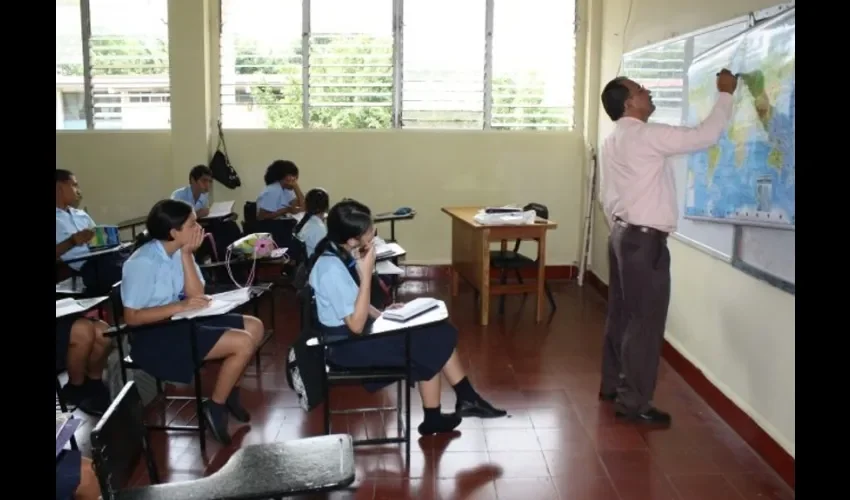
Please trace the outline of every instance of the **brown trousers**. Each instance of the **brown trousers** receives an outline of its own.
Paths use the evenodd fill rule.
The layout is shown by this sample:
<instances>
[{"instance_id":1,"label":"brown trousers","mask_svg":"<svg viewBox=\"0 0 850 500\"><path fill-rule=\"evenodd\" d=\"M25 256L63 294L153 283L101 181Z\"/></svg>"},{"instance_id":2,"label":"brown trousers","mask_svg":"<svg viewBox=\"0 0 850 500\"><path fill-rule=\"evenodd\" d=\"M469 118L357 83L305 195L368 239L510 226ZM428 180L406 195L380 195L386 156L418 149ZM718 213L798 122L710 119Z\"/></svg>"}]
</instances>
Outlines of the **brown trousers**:
<instances>
[{"instance_id":1,"label":"brown trousers","mask_svg":"<svg viewBox=\"0 0 850 500\"><path fill-rule=\"evenodd\" d=\"M608 307L602 365L602 393L617 393L617 405L619 410L628 413L641 413L650 409L656 385L670 296L670 255L667 246L667 234L655 230L614 222L609 240L609 288Z\"/></svg>"}]
</instances>

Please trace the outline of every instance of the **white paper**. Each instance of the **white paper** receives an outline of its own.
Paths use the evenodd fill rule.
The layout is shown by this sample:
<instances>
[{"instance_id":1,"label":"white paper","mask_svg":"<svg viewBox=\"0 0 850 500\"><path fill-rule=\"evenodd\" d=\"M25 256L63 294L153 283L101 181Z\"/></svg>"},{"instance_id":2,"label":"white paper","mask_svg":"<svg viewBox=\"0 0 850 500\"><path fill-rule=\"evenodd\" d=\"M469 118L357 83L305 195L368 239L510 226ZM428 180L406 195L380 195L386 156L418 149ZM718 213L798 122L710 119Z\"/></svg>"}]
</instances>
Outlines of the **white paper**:
<instances>
[{"instance_id":1,"label":"white paper","mask_svg":"<svg viewBox=\"0 0 850 500\"><path fill-rule=\"evenodd\" d=\"M203 219L214 218L219 218L224 217L232 213L232 209L235 201L224 201L222 202L216 202L211 206L208 215Z\"/></svg>"},{"instance_id":2,"label":"white paper","mask_svg":"<svg viewBox=\"0 0 850 500\"><path fill-rule=\"evenodd\" d=\"M97 297L82 299L64 298L56 301L56 318L64 317L69 315L83 312L108 299L107 295L106 296Z\"/></svg>"},{"instance_id":3,"label":"white paper","mask_svg":"<svg viewBox=\"0 0 850 500\"><path fill-rule=\"evenodd\" d=\"M225 314L229 312L250 300L250 289L244 288L212 295L211 300L208 306L204 308L187 311L176 314L170 319L174 320L187 319L220 315Z\"/></svg>"},{"instance_id":4,"label":"white paper","mask_svg":"<svg viewBox=\"0 0 850 500\"><path fill-rule=\"evenodd\" d=\"M425 325L442 321L448 319L448 312L444 301L438 300L438 307L405 322L392 321L387 319L382 316L376 319L372 328L371 334L378 334Z\"/></svg>"},{"instance_id":5,"label":"white paper","mask_svg":"<svg viewBox=\"0 0 850 500\"><path fill-rule=\"evenodd\" d=\"M381 243L376 246L376 258L387 258L400 256L405 254L407 252L398 244L394 242L390 243Z\"/></svg>"},{"instance_id":6,"label":"white paper","mask_svg":"<svg viewBox=\"0 0 850 500\"><path fill-rule=\"evenodd\" d=\"M377 274L382 275L399 275L403 274L403 270L388 260L378 261L375 267Z\"/></svg>"},{"instance_id":7,"label":"white paper","mask_svg":"<svg viewBox=\"0 0 850 500\"><path fill-rule=\"evenodd\" d=\"M80 294L84 292L85 288L82 279L78 277L76 280L72 277L70 277L56 284L56 293L65 294Z\"/></svg>"}]
</instances>

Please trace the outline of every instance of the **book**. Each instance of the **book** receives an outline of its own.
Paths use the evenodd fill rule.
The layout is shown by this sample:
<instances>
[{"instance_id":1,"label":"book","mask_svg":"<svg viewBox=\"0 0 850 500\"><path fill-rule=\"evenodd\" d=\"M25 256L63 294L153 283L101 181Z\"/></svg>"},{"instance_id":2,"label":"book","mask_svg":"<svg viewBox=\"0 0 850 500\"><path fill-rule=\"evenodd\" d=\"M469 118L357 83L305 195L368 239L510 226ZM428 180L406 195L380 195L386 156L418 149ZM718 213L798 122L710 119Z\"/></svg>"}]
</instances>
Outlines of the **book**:
<instances>
[{"instance_id":1,"label":"book","mask_svg":"<svg viewBox=\"0 0 850 500\"><path fill-rule=\"evenodd\" d=\"M440 303L437 299L421 297L413 300L407 303L402 307L394 309L385 310L382 314L384 318L392 321L405 322L410 320L427 312L439 307Z\"/></svg>"}]
</instances>

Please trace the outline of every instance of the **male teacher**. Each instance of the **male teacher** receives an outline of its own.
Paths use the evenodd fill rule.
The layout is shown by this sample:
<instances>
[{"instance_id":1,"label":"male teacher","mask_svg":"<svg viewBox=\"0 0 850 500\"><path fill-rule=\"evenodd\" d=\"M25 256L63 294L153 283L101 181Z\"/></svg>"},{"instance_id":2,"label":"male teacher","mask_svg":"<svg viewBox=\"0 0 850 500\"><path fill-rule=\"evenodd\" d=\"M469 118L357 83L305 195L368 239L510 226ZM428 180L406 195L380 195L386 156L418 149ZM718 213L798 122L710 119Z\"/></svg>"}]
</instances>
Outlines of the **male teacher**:
<instances>
[{"instance_id":1,"label":"male teacher","mask_svg":"<svg viewBox=\"0 0 850 500\"><path fill-rule=\"evenodd\" d=\"M600 96L604 110L616 125L601 147L601 196L605 214L611 226L608 248L610 273L607 321L603 353L600 399L615 402L616 416L653 424L670 424L671 416L652 405L670 297L670 256L667 246L667 236L676 229L678 214L673 170L666 162L668 157L702 150L716 143L732 115L733 95L737 85L737 77L724 68L717 76L717 101L707 118L695 128L647 123L655 108L650 91L627 78L618 77L608 83Z\"/></svg>"}]
</instances>

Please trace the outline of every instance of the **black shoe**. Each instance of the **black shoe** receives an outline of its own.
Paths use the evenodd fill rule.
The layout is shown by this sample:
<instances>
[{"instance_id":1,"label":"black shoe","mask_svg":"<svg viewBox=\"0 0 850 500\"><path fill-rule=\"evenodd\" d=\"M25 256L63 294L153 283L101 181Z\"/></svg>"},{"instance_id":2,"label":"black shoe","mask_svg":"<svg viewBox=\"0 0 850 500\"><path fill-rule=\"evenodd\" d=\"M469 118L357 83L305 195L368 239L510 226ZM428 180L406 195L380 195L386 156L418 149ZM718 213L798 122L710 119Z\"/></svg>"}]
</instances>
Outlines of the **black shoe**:
<instances>
[{"instance_id":1,"label":"black shoe","mask_svg":"<svg viewBox=\"0 0 850 500\"><path fill-rule=\"evenodd\" d=\"M640 422L649 424L664 425L670 425L672 420L670 414L659 410L655 408L651 408L643 413L634 413L617 410L615 414L617 417L624 418L636 422Z\"/></svg>"},{"instance_id":2,"label":"black shoe","mask_svg":"<svg viewBox=\"0 0 850 500\"><path fill-rule=\"evenodd\" d=\"M227 416L228 418L227 408L223 405L218 404L210 400L206 400L202 405L202 417L206 419L207 426L216 440L226 446L232 442L227 428Z\"/></svg>"},{"instance_id":3,"label":"black shoe","mask_svg":"<svg viewBox=\"0 0 850 500\"><path fill-rule=\"evenodd\" d=\"M608 392L600 391L598 395L600 401L607 402L612 402L616 399L617 395L617 391Z\"/></svg>"},{"instance_id":4,"label":"black shoe","mask_svg":"<svg viewBox=\"0 0 850 500\"><path fill-rule=\"evenodd\" d=\"M474 401L466 401L458 400L456 404L456 414L462 417L485 418L498 418L507 415L507 411L493 407L490 403L480 398Z\"/></svg>"},{"instance_id":5,"label":"black shoe","mask_svg":"<svg viewBox=\"0 0 850 500\"><path fill-rule=\"evenodd\" d=\"M230 413L238 422L242 423L246 423L250 422L251 417L247 410L238 402L231 401L227 401L225 405L227 409Z\"/></svg>"},{"instance_id":6,"label":"black shoe","mask_svg":"<svg viewBox=\"0 0 850 500\"><path fill-rule=\"evenodd\" d=\"M462 418L456 414L438 414L437 418L427 418L418 426L418 430L421 435L425 436L434 434L452 432L461 423Z\"/></svg>"},{"instance_id":7,"label":"black shoe","mask_svg":"<svg viewBox=\"0 0 850 500\"><path fill-rule=\"evenodd\" d=\"M63 401L69 406L74 406L85 413L95 417L99 417L103 415L109 404L108 400L104 401L101 397L94 397L90 387L86 383L79 385L75 385L68 383L60 391Z\"/></svg>"}]
</instances>

